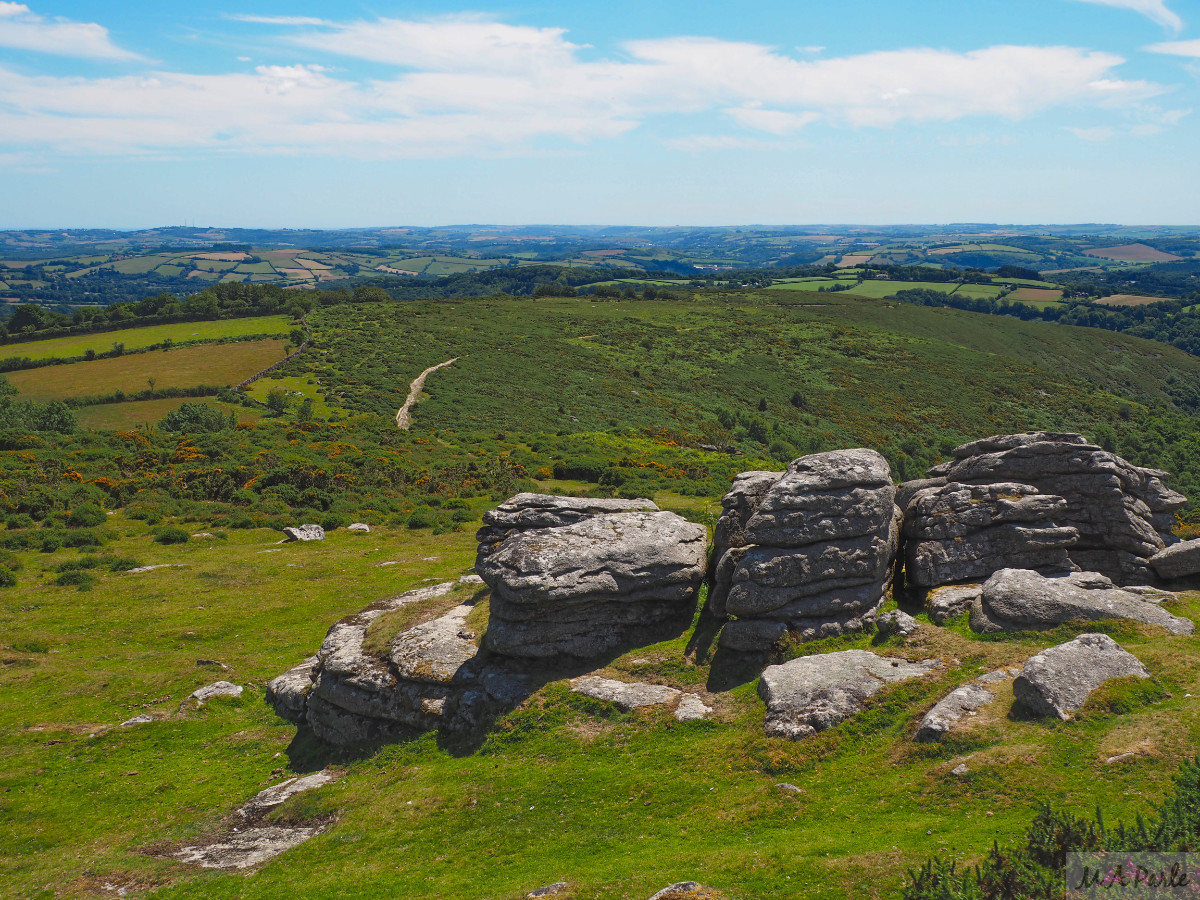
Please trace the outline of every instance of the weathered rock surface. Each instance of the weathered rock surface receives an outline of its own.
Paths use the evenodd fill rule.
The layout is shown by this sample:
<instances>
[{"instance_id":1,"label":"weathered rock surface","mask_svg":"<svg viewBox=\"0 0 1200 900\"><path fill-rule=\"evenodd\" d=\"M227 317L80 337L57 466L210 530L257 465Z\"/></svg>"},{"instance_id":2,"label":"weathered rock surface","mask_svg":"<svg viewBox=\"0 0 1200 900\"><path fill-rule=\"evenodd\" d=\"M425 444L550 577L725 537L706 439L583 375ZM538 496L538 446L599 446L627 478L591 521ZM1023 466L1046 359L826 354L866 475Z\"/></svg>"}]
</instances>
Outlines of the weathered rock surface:
<instances>
[{"instance_id":1,"label":"weathered rock surface","mask_svg":"<svg viewBox=\"0 0 1200 900\"><path fill-rule=\"evenodd\" d=\"M973 604L979 599L982 589L980 584L937 587L926 594L925 603L930 619L935 625L943 625L952 618L970 610Z\"/></svg>"},{"instance_id":2,"label":"weathered rock surface","mask_svg":"<svg viewBox=\"0 0 1200 900\"><path fill-rule=\"evenodd\" d=\"M702 885L694 881L685 881L676 883L662 889L651 896L648 900L705 900L712 895L704 889Z\"/></svg>"},{"instance_id":3,"label":"weathered rock surface","mask_svg":"<svg viewBox=\"0 0 1200 900\"><path fill-rule=\"evenodd\" d=\"M1056 513L1055 523L1061 527L1074 527L1079 533L1079 539L1069 550L1070 559L1085 571L1099 571L1119 583L1145 583L1153 579L1146 561L1177 539L1171 533L1177 511L1187 499L1163 485L1164 472L1137 467L1075 434L1034 432L995 436L960 446L953 451L953 459L931 469L929 475L974 486L1011 481L1036 487L1043 493L1063 497L1067 504L1066 513Z\"/></svg>"},{"instance_id":4,"label":"weathered rock surface","mask_svg":"<svg viewBox=\"0 0 1200 900\"><path fill-rule=\"evenodd\" d=\"M910 636L920 627L920 623L910 615L900 610L894 610L881 615L875 620L878 633L885 636L895 634L905 637Z\"/></svg>"},{"instance_id":5,"label":"weathered rock surface","mask_svg":"<svg viewBox=\"0 0 1200 900\"><path fill-rule=\"evenodd\" d=\"M326 826L321 824L279 826L275 825L262 825L260 821L265 814L297 794L317 788L336 780L337 776L327 770L307 776L289 779L264 790L244 804L237 812L244 824L207 843L184 847L172 854L173 859L207 868L228 869L247 868L264 862L322 832Z\"/></svg>"},{"instance_id":6,"label":"weathered rock surface","mask_svg":"<svg viewBox=\"0 0 1200 900\"><path fill-rule=\"evenodd\" d=\"M1055 526L1055 518L1066 512L1067 504L1063 498L1039 493L1036 487L1014 483L969 485L952 482L915 491L905 509L904 532L905 575L908 586L920 589L984 579L998 569L1018 566L1026 569L1067 571L1071 566L1066 550L1080 537L1076 528Z\"/></svg>"},{"instance_id":7,"label":"weathered rock surface","mask_svg":"<svg viewBox=\"0 0 1200 900\"><path fill-rule=\"evenodd\" d=\"M592 698L613 703L624 711L650 706L665 705L676 705L675 718L682 722L705 718L713 710L698 697L668 686L637 682L629 683L592 675L572 679L572 693L579 693Z\"/></svg>"},{"instance_id":8,"label":"weathered rock surface","mask_svg":"<svg viewBox=\"0 0 1200 900\"><path fill-rule=\"evenodd\" d=\"M477 532L480 556L486 555L505 538L514 533L545 528L556 528L577 523L596 516L629 512L658 512L658 506L649 499L614 499L569 497L525 492L516 495L483 515L484 526Z\"/></svg>"},{"instance_id":9,"label":"weathered rock surface","mask_svg":"<svg viewBox=\"0 0 1200 900\"><path fill-rule=\"evenodd\" d=\"M1085 634L1065 643L1041 652L1027 662L1013 684L1014 694L1018 702L1035 715L1054 716L1064 720L1084 705L1092 692L1106 681L1121 677L1150 678L1149 673L1138 660L1105 634Z\"/></svg>"},{"instance_id":10,"label":"weathered rock surface","mask_svg":"<svg viewBox=\"0 0 1200 900\"><path fill-rule=\"evenodd\" d=\"M569 886L569 882L558 882L541 887L529 892L526 896L528 898L537 898L557 895L567 890Z\"/></svg>"},{"instance_id":11,"label":"weathered rock surface","mask_svg":"<svg viewBox=\"0 0 1200 900\"><path fill-rule=\"evenodd\" d=\"M201 705L212 698L221 696L240 697L243 692L243 687L227 681L218 681L200 688L191 693L188 699L194 699Z\"/></svg>"},{"instance_id":12,"label":"weathered rock surface","mask_svg":"<svg viewBox=\"0 0 1200 900\"><path fill-rule=\"evenodd\" d=\"M692 608L705 570L707 534L704 528L668 512L599 513L567 525L511 532L497 545L482 545L475 569L492 590L486 646L495 653L514 657L550 658L562 655L587 659L615 649L649 628L685 615Z\"/></svg>"},{"instance_id":13,"label":"weathered rock surface","mask_svg":"<svg viewBox=\"0 0 1200 900\"><path fill-rule=\"evenodd\" d=\"M677 689L666 686L644 683L627 683L592 675L572 679L572 693L579 693L592 698L613 703L625 712L647 706L671 704L681 697L682 692Z\"/></svg>"},{"instance_id":14,"label":"weathered rock surface","mask_svg":"<svg viewBox=\"0 0 1200 900\"><path fill-rule=\"evenodd\" d=\"M783 473L763 471L748 471L735 476L731 487L722 500L723 511L714 529L707 610L712 615L723 618L727 614L725 604L734 571L741 556L728 554L730 550L746 547L749 542L746 537L747 525L768 491L781 479Z\"/></svg>"},{"instance_id":15,"label":"weathered rock surface","mask_svg":"<svg viewBox=\"0 0 1200 900\"><path fill-rule=\"evenodd\" d=\"M288 526L283 529L287 541L292 542L323 541L325 538L325 532L321 525L314 524L305 524L295 527Z\"/></svg>"},{"instance_id":16,"label":"weathered rock surface","mask_svg":"<svg viewBox=\"0 0 1200 900\"><path fill-rule=\"evenodd\" d=\"M1149 601L1140 593L1115 587L1110 580L1098 573L1086 572L1048 578L1030 570L1004 569L991 576L983 585L980 598L971 609L971 628L980 633L1052 627L1070 621L1092 621L1122 618L1162 627L1173 634L1192 634L1195 626L1190 620L1172 615L1155 603Z\"/></svg>"},{"instance_id":17,"label":"weathered rock surface","mask_svg":"<svg viewBox=\"0 0 1200 900\"><path fill-rule=\"evenodd\" d=\"M882 657L868 651L857 649L797 658L784 664L766 667L759 681L758 694L768 704L764 730L767 735L797 740L834 726L860 711L867 700L887 684L925 675L940 663L936 659L913 663L902 659Z\"/></svg>"},{"instance_id":18,"label":"weathered rock surface","mask_svg":"<svg viewBox=\"0 0 1200 900\"><path fill-rule=\"evenodd\" d=\"M286 850L298 845L323 831L325 826L261 826L248 828L224 835L220 840L204 845L183 847L173 855L177 860L206 868L229 869L247 868L268 861Z\"/></svg>"},{"instance_id":19,"label":"weathered rock surface","mask_svg":"<svg viewBox=\"0 0 1200 900\"><path fill-rule=\"evenodd\" d=\"M378 740L393 736L405 727L427 729L442 723L455 674L474 654L475 645L461 635L468 607L460 606L443 616L401 633L393 642L389 658L384 659L365 652L362 642L371 623L385 613L451 593L456 584L448 582L408 592L367 608L332 625L318 653L272 681L266 695L280 716L296 723L306 722L318 737L330 743L343 744ZM465 653L464 642L470 643L471 655Z\"/></svg>"},{"instance_id":20,"label":"weathered rock surface","mask_svg":"<svg viewBox=\"0 0 1200 900\"><path fill-rule=\"evenodd\" d=\"M964 717L972 715L982 706L992 703L996 698L992 692L977 683L969 683L956 688L925 714L914 737L917 742L927 743L940 741Z\"/></svg>"},{"instance_id":21,"label":"weathered rock surface","mask_svg":"<svg viewBox=\"0 0 1200 900\"><path fill-rule=\"evenodd\" d=\"M307 709L307 696L317 672L319 661L318 656L311 656L270 682L266 690L266 699L273 707L277 715L296 724L300 724L305 720Z\"/></svg>"},{"instance_id":22,"label":"weathered rock surface","mask_svg":"<svg viewBox=\"0 0 1200 900\"><path fill-rule=\"evenodd\" d=\"M1161 579L1170 580L1200 576L1200 538L1176 543L1158 552L1150 558L1149 565Z\"/></svg>"},{"instance_id":23,"label":"weathered rock surface","mask_svg":"<svg viewBox=\"0 0 1200 900\"><path fill-rule=\"evenodd\" d=\"M723 551L715 564L712 580L713 612L737 617L722 630L721 647L733 651L763 650L788 631L807 641L862 629L870 621L890 586L899 535L899 513L894 503L895 491L886 460L873 450L858 449L816 454L794 460L784 474L752 472L740 477L724 501Z\"/></svg>"},{"instance_id":24,"label":"weathered rock surface","mask_svg":"<svg viewBox=\"0 0 1200 900\"><path fill-rule=\"evenodd\" d=\"M680 722L686 722L704 719L713 712L712 707L707 705L697 696L693 694L683 694L673 716Z\"/></svg>"},{"instance_id":25,"label":"weathered rock surface","mask_svg":"<svg viewBox=\"0 0 1200 900\"><path fill-rule=\"evenodd\" d=\"M346 529L348 532L359 533L370 533L370 526L365 523L357 522L348 525Z\"/></svg>"}]
</instances>

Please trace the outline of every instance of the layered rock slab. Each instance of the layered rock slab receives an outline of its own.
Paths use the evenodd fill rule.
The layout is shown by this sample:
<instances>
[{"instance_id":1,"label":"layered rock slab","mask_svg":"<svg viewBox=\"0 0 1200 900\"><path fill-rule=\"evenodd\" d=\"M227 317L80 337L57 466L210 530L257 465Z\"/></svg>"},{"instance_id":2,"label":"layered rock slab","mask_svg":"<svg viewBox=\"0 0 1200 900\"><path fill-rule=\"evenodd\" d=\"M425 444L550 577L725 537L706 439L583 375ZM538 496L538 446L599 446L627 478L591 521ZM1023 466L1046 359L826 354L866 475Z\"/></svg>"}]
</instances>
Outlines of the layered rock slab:
<instances>
[{"instance_id":1,"label":"layered rock slab","mask_svg":"<svg viewBox=\"0 0 1200 900\"><path fill-rule=\"evenodd\" d=\"M810 455L793 461L782 475L754 472L741 475L723 502L723 541L730 545L715 563L712 592L717 612L737 617L722 629L721 647L743 651L764 650L788 631L805 641L862 629L882 602L890 584L899 535L900 518L888 464L878 452L861 448Z\"/></svg>"},{"instance_id":2,"label":"layered rock slab","mask_svg":"<svg viewBox=\"0 0 1200 900\"><path fill-rule=\"evenodd\" d=\"M995 573L983 584L979 600L971 607L971 628L980 633L993 633L1002 631L1047 628L1072 621L1097 621L1105 619L1125 619L1162 627L1172 634L1192 634L1195 625L1188 619L1172 615L1146 597L1161 599L1164 593L1150 589L1140 590L1118 588L1106 577L1097 573L1074 573L1058 577L1046 577L1036 572L1020 569L1005 569Z\"/></svg>"},{"instance_id":3,"label":"layered rock slab","mask_svg":"<svg viewBox=\"0 0 1200 900\"><path fill-rule=\"evenodd\" d=\"M1083 634L1073 640L1041 652L1027 662L1013 684L1014 695L1019 703L1035 715L1068 719L1071 713L1083 707L1091 693L1107 681L1122 677L1150 678L1150 674L1137 658L1123 649L1106 634Z\"/></svg>"},{"instance_id":4,"label":"layered rock slab","mask_svg":"<svg viewBox=\"0 0 1200 900\"><path fill-rule=\"evenodd\" d=\"M1032 432L995 436L960 446L952 452L953 459L930 470L929 475L956 482L978 485L1009 482L1031 485L1045 494L1060 496L1068 503L1065 513L1056 514L1056 525L1076 528L1080 538L1069 551L1070 559L1083 570L1100 572L1118 583L1144 583L1153 579L1147 560L1177 540L1172 533L1176 511L1186 503L1186 498L1163 485L1164 472L1138 467L1072 433Z\"/></svg>"},{"instance_id":5,"label":"layered rock slab","mask_svg":"<svg viewBox=\"0 0 1200 900\"><path fill-rule=\"evenodd\" d=\"M692 608L706 569L707 535L705 528L668 512L640 512L599 513L565 525L511 532L497 545L482 546L475 569L492 590L485 646L494 653L523 658L595 657L637 639L637 635L687 613Z\"/></svg>"},{"instance_id":6,"label":"layered rock slab","mask_svg":"<svg viewBox=\"0 0 1200 900\"><path fill-rule=\"evenodd\" d=\"M867 700L888 684L926 675L940 663L937 659L912 663L902 659L882 657L865 650L857 649L803 657L765 669L759 681L758 694L768 704L764 731L766 735L796 740L807 737L834 726L861 711Z\"/></svg>"},{"instance_id":7,"label":"layered rock slab","mask_svg":"<svg viewBox=\"0 0 1200 900\"><path fill-rule=\"evenodd\" d=\"M1008 482L974 486L952 482L918 489L912 493L905 510L903 534L906 585L921 590L957 583L983 580L998 569L1014 567L1041 570L1068 570L1071 566L1066 550L1080 538L1076 528L1056 526L1055 518L1066 513L1068 503L1062 497L1040 493L1036 487Z\"/></svg>"},{"instance_id":8,"label":"layered rock slab","mask_svg":"<svg viewBox=\"0 0 1200 900\"><path fill-rule=\"evenodd\" d=\"M538 529L553 528L574 524L598 515L618 514L628 512L657 512L660 508L650 499L582 498L525 492L515 495L483 515L483 527L476 533L481 558L486 555L510 534Z\"/></svg>"}]
</instances>

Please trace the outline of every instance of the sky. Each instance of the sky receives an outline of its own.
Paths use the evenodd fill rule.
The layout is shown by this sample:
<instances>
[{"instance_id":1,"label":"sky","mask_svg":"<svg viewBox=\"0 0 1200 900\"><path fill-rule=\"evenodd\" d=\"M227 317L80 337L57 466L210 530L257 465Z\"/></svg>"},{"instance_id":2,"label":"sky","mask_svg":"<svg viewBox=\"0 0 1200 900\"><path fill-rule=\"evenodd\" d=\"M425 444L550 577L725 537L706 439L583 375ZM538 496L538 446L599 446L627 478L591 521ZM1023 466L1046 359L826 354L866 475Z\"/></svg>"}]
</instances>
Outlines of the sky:
<instances>
[{"instance_id":1,"label":"sky","mask_svg":"<svg viewBox=\"0 0 1200 900\"><path fill-rule=\"evenodd\" d=\"M172 225L321 228L486 223L705 225L950 222L1200 224L1200 0L823 0L744 0L737 4L699 0L528 0L518 3L334 3L312 0L181 3L170 0L0 0L0 228L141 227Z\"/></svg>"}]
</instances>

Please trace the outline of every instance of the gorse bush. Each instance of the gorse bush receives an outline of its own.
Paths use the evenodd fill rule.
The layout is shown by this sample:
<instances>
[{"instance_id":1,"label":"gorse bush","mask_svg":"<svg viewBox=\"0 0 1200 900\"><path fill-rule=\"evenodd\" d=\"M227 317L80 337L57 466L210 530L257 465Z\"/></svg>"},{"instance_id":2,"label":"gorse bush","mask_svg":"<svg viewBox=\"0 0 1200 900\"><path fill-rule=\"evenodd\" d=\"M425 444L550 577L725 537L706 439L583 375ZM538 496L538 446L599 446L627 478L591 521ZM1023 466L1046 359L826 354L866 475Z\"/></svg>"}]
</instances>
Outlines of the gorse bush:
<instances>
[{"instance_id":1,"label":"gorse bush","mask_svg":"<svg viewBox=\"0 0 1200 900\"><path fill-rule=\"evenodd\" d=\"M94 527L104 524L107 519L106 513L95 504L85 503L76 507L68 516L67 523L70 527L76 528L85 527Z\"/></svg>"},{"instance_id":2,"label":"gorse bush","mask_svg":"<svg viewBox=\"0 0 1200 900\"><path fill-rule=\"evenodd\" d=\"M14 587L18 584L16 576L12 570L8 565L0 564L0 588L5 588Z\"/></svg>"}]
</instances>

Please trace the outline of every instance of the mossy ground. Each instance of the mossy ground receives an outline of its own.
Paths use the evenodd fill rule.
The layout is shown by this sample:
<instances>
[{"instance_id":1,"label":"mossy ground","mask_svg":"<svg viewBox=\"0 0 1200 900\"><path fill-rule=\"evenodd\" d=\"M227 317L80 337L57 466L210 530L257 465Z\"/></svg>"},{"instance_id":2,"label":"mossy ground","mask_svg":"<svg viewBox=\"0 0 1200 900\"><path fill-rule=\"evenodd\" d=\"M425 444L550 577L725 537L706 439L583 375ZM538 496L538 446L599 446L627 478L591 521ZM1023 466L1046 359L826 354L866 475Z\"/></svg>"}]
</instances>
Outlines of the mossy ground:
<instances>
[{"instance_id":1,"label":"mossy ground","mask_svg":"<svg viewBox=\"0 0 1200 900\"><path fill-rule=\"evenodd\" d=\"M404 590L458 576L474 561L472 534L376 528L368 536L334 530L324 543L277 545L278 533L255 529L173 547L156 544L144 524L110 516L108 552L147 564L184 564L133 576L99 570L91 591L54 586L52 567L79 554L21 552L20 586L0 593L0 682L5 700L0 712L0 894L7 896L92 896L108 884L161 897L364 897L515 898L540 885L566 879L576 898L643 898L671 882L694 877L733 898L895 896L906 869L943 848L968 860L1023 831L1033 803L1046 800L1084 814L1101 804L1108 818L1131 817L1160 795L1181 759L1195 752L1200 693L1195 639L1127 625L1112 630L1155 674L1153 686L1117 685L1097 698L1075 722L1032 721L1012 712L1011 689L946 746L915 745L910 739L920 715L952 686L998 666L1016 664L1068 633L980 640L956 628L925 628L907 643L884 641L876 651L945 661L934 677L887 689L859 718L796 744L765 738L754 680L704 694L716 708L711 720L681 724L659 709L628 714L570 692L565 681L552 682L493 727L480 746L467 746L426 733L384 747L331 751L273 715L262 699L264 683L314 651L332 621ZM155 852L220 830L235 807L270 783L332 763L345 768L342 781L286 803L276 815L285 819L330 818L327 832L256 870L229 873L200 870L162 859ZM717 687L719 664L701 621L676 639L629 652L603 669L610 675L671 683L694 690ZM189 692L221 677L246 685L244 697L174 714ZM872 645L863 636L788 650L789 654ZM164 717L150 726L112 727L140 711ZM1190 595L1172 611L1200 619L1200 596ZM199 659L219 660L231 670L196 665ZM775 787L785 780L801 789L790 794ZM965 758L968 776L949 774Z\"/></svg>"}]
</instances>

